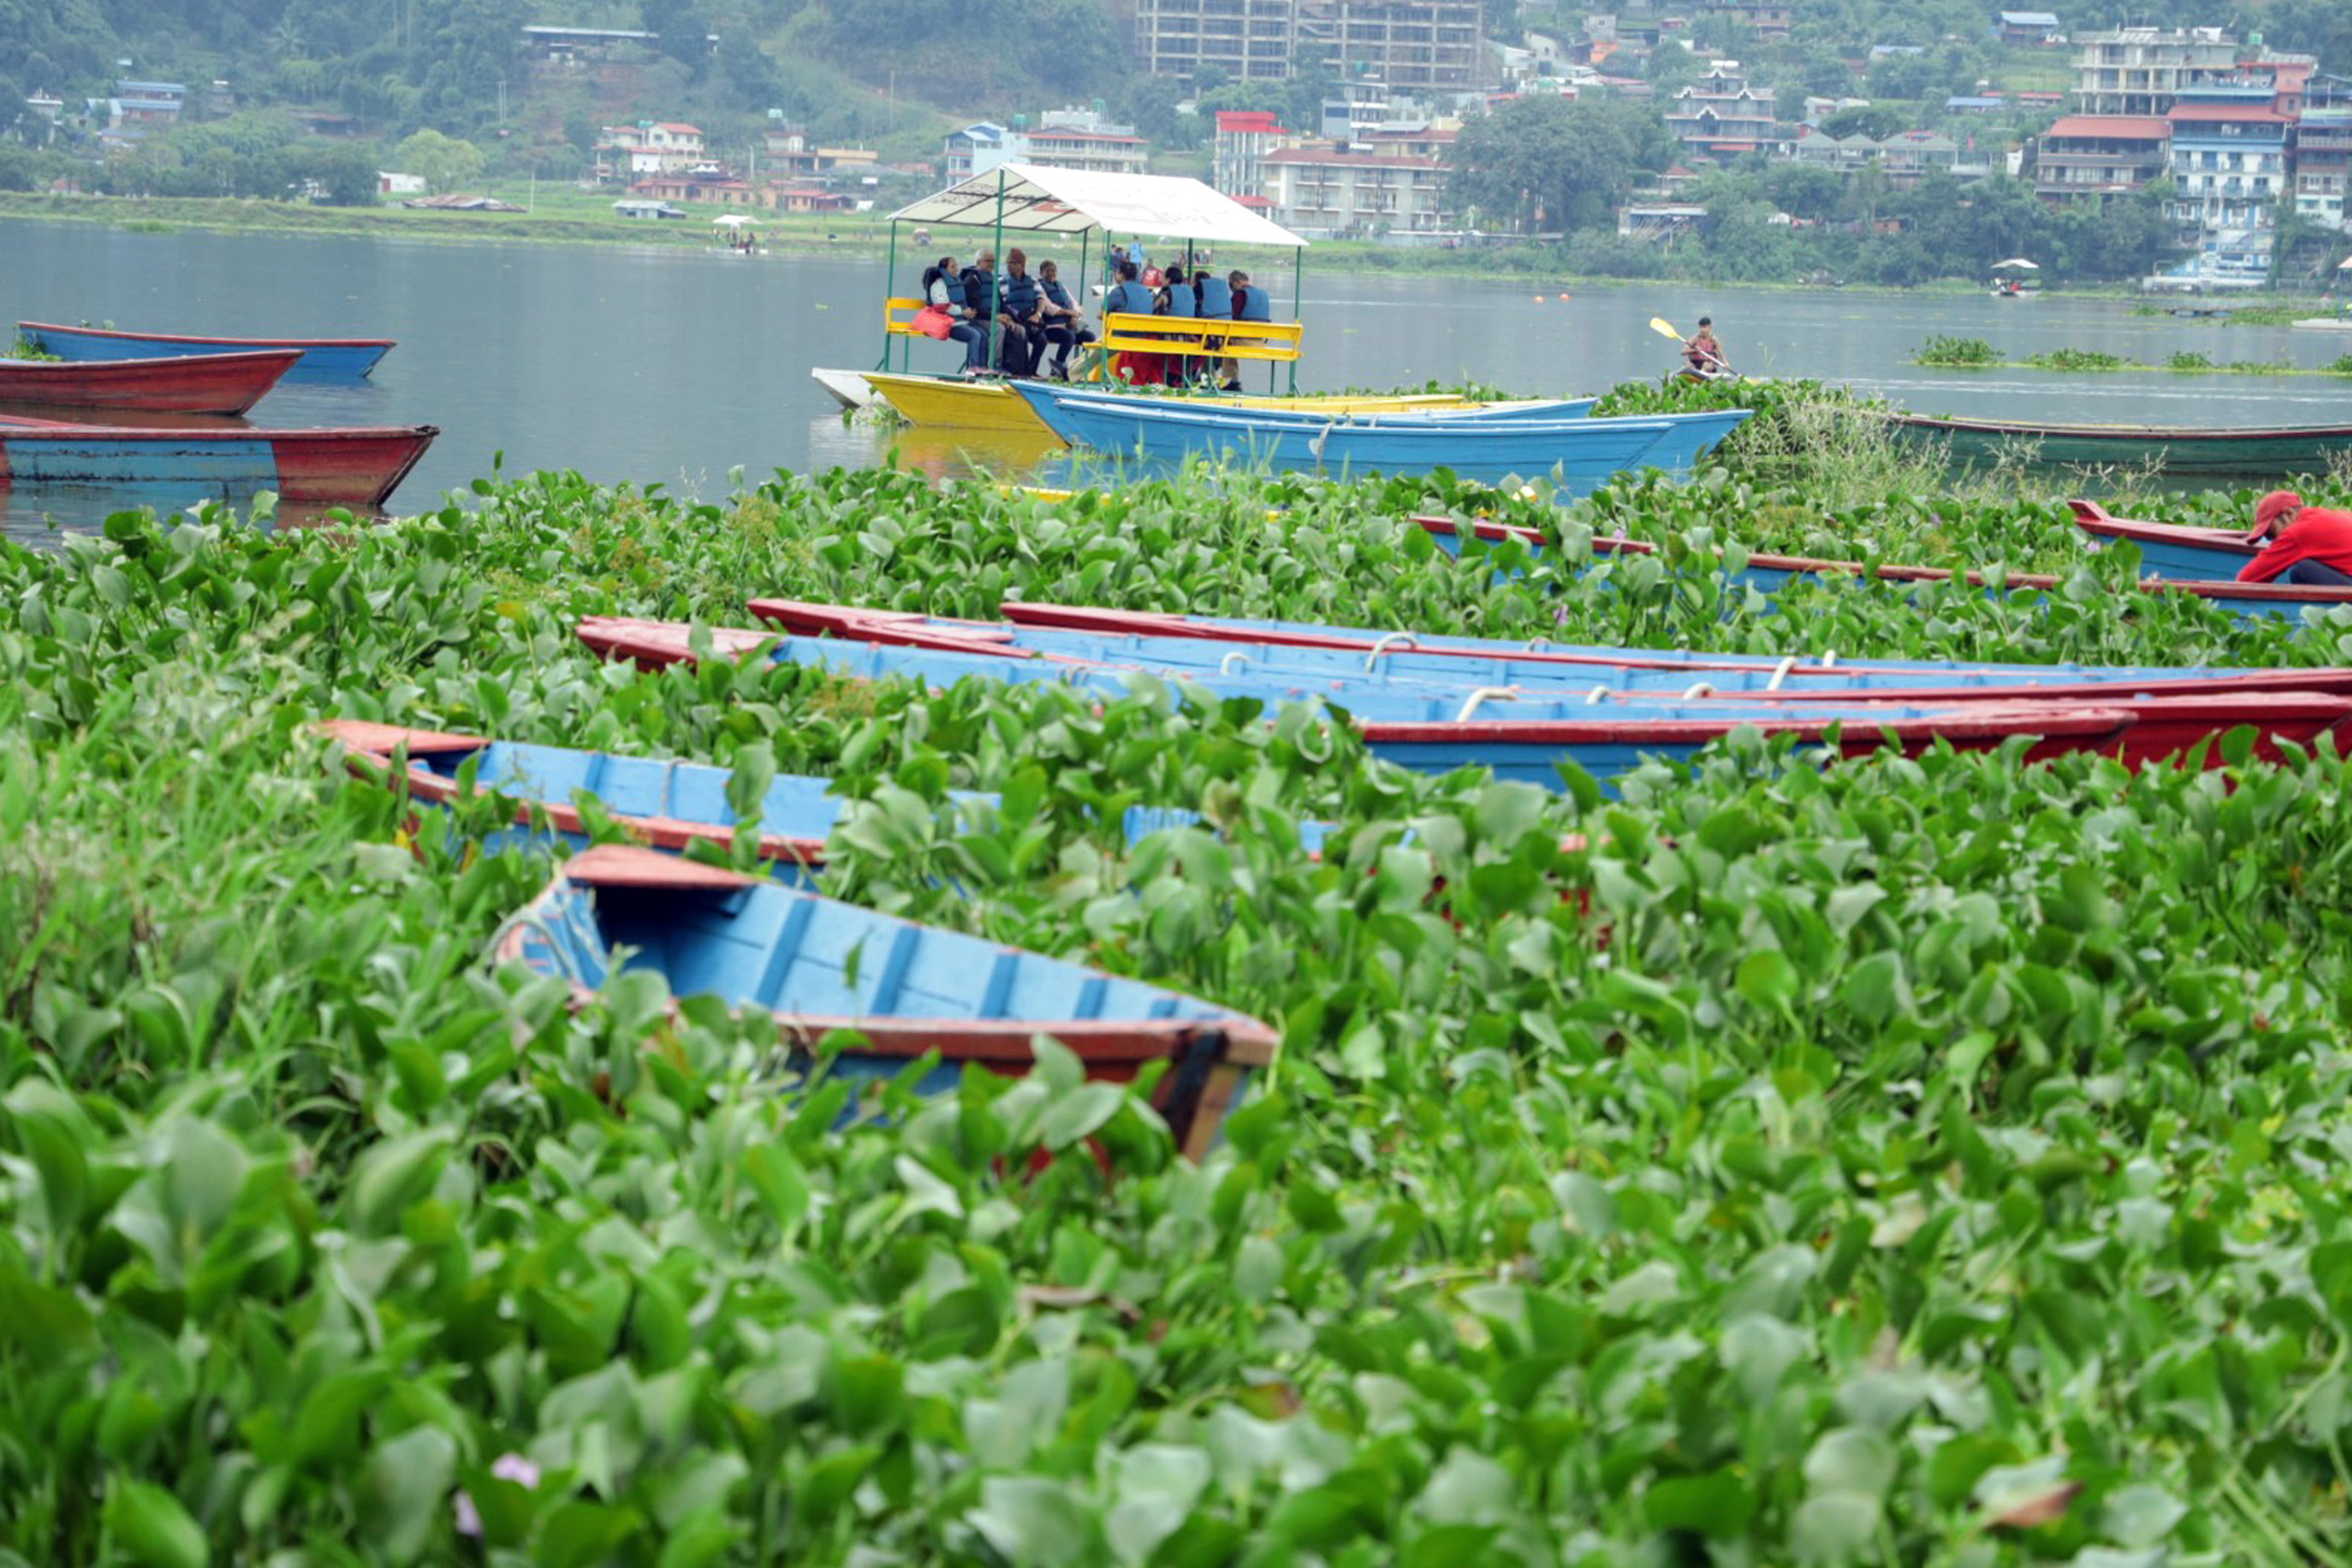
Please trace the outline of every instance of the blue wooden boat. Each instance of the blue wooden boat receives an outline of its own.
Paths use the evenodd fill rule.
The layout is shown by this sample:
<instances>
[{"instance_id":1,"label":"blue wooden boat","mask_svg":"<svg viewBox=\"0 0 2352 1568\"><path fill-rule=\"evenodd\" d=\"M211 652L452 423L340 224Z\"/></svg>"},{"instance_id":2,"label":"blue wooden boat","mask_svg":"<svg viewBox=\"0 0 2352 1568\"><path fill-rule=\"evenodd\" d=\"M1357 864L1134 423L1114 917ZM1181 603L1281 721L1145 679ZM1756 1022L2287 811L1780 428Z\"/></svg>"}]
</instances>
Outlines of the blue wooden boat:
<instances>
[{"instance_id":1,"label":"blue wooden boat","mask_svg":"<svg viewBox=\"0 0 2352 1568\"><path fill-rule=\"evenodd\" d=\"M2228 614L2242 617L2268 616L2302 617L2306 612L2352 605L2352 589L2283 584L2151 577L2139 582L2140 592L2178 594L2196 597ZM1863 563L1755 553L1741 572L1728 574L1727 581L1769 596L1798 579L1829 577L1868 578L1895 584L1948 582L1955 574L1948 569L1894 563L1866 564ZM1486 546L1513 541L1539 557L1550 546L1539 531L1486 522L1468 526L1444 518L1413 518L1447 553L1458 556L1465 547L1465 529ZM2003 577L2004 591L2050 593L2059 589L2059 579L2048 575L2017 573ZM1647 553L1652 547L1642 542L1595 538L1591 543L1596 555ZM1988 585L1983 574L1969 571L1963 575L1971 585Z\"/></svg>"},{"instance_id":2,"label":"blue wooden boat","mask_svg":"<svg viewBox=\"0 0 2352 1568\"><path fill-rule=\"evenodd\" d=\"M278 350L299 350L301 357L287 374L289 381L350 381L366 377L394 343L392 340L294 338L245 338L138 333L46 322L18 321L18 334L41 352L69 362L172 357Z\"/></svg>"},{"instance_id":3,"label":"blue wooden boat","mask_svg":"<svg viewBox=\"0 0 2352 1568\"><path fill-rule=\"evenodd\" d=\"M2259 552L2260 546L2244 542L2242 530L2191 527L2115 517L2095 501L2077 499L2068 502L2079 530L2099 547L2128 541L2140 550L2142 570L2147 576L2174 581L2231 581Z\"/></svg>"},{"instance_id":4,"label":"blue wooden boat","mask_svg":"<svg viewBox=\"0 0 2352 1568\"><path fill-rule=\"evenodd\" d=\"M1516 400L1468 406L1372 410L1270 407L1244 403L1223 403L1212 398L1160 395L1138 392L1105 393L1045 382L1046 391L1058 396L1066 394L1084 399L1111 397L1149 406L1227 417L1241 416L1272 424L1307 426L1318 429L1333 423L1351 427L1422 428L1436 421L1447 424L1548 424L1588 419L1598 398Z\"/></svg>"},{"instance_id":5,"label":"blue wooden boat","mask_svg":"<svg viewBox=\"0 0 2352 1568\"><path fill-rule=\"evenodd\" d=\"M1564 493L1584 494L1619 474L1651 466L1683 475L1700 454L1748 416L1745 411L1633 418L1534 421L1411 417L1354 423L1263 419L1252 412L1165 407L1165 400L1076 391L1034 382L1014 382L1013 387L1065 441L1101 452L1163 462L1204 455L1287 470L1358 474L1425 475L1444 468L1465 479L1489 483L1550 477Z\"/></svg>"},{"instance_id":6,"label":"blue wooden boat","mask_svg":"<svg viewBox=\"0 0 2352 1568\"><path fill-rule=\"evenodd\" d=\"M588 795L642 845L679 853L697 841L730 845L739 819L728 798L730 770L706 763L643 758L348 720L332 720L317 726L365 772L390 784L397 778L414 801L444 805L466 792L469 773L472 792L505 795L517 802L517 832L533 841L584 848L592 842L578 800ZM772 780L757 817L757 852L775 879L795 885L813 884L826 864L826 844L847 803L831 795L831 779L789 773ZM1161 828L1197 826L1198 813L1177 807L1129 807L1122 826L1130 843ZM1330 829L1324 822L1301 822L1302 847L1318 854ZM992 805L995 795L961 791L959 800ZM394 764L404 754L407 768L397 774Z\"/></svg>"},{"instance_id":7,"label":"blue wooden boat","mask_svg":"<svg viewBox=\"0 0 2352 1568\"><path fill-rule=\"evenodd\" d=\"M954 651L1002 652L1090 668L1113 667L1218 687L1244 676L1295 682L1354 709L1350 688L1387 693L1506 694L1514 704L1544 698L1585 705L1712 700L1770 705L1801 711L1810 704L1895 703L1916 708L1978 702L2078 702L2128 709L2135 722L2112 752L2134 766L2160 760L2242 724L2252 724L2273 758L2281 742L2307 747L2352 718L2352 671L2110 669L2053 679L2045 669L1885 672L1819 668L1791 686L1788 666L1714 672L1694 680L1691 670L1576 668L1524 655L1475 658L1392 645L1366 653L1280 644L979 622L754 599L753 612L799 635L843 637Z\"/></svg>"},{"instance_id":8,"label":"blue wooden boat","mask_svg":"<svg viewBox=\"0 0 2352 1568\"><path fill-rule=\"evenodd\" d=\"M1181 994L1078 964L889 917L777 883L628 846L604 845L572 857L544 891L508 923L497 956L568 983L581 995L601 987L614 966L659 973L676 997L714 996L737 1012L767 1012L801 1065L864 1090L937 1056L913 1087L922 1096L952 1093L970 1065L1010 1076L1024 1076L1034 1062L1033 1038L1043 1034L1070 1048L1094 1081L1126 1082L1152 1072L1150 1099L1186 1156L1202 1159L1218 1141L1224 1118L1251 1090L1255 1075L1273 1061L1279 1037L1264 1022Z\"/></svg>"},{"instance_id":9,"label":"blue wooden boat","mask_svg":"<svg viewBox=\"0 0 2352 1568\"><path fill-rule=\"evenodd\" d=\"M1606 786L1652 755L1685 761L1737 729L1748 729L1855 756L1892 744L1914 753L1940 741L1960 749L1989 749L2018 736L2034 737L2036 756L2118 745L2135 721L2122 706L1988 701L1914 705L1858 700L1802 706L1619 699L1596 705L1587 699L1525 699L1508 689L1440 688L1375 676L1311 680L1220 671L1191 683L1219 697L1255 699L1267 705L1318 701L1342 708L1375 753L1414 771L1444 774L1469 765L1549 788L1562 788L1559 765L1571 763ZM1047 659L996 649L962 650L791 636L771 637L749 628L709 628L709 647L722 658L754 654L858 679L908 678L943 688L971 678L1013 684L1061 683L1115 696L1128 694L1149 671ZM695 628L686 624L589 616L577 628L583 642L605 655L653 666L693 661Z\"/></svg>"},{"instance_id":10,"label":"blue wooden boat","mask_svg":"<svg viewBox=\"0 0 2352 1568\"><path fill-rule=\"evenodd\" d=\"M290 505L371 507L382 504L421 458L439 431L430 426L320 429L184 428L83 425L0 416L0 489L13 484L100 487L175 506L201 498L242 502L266 489Z\"/></svg>"}]
</instances>

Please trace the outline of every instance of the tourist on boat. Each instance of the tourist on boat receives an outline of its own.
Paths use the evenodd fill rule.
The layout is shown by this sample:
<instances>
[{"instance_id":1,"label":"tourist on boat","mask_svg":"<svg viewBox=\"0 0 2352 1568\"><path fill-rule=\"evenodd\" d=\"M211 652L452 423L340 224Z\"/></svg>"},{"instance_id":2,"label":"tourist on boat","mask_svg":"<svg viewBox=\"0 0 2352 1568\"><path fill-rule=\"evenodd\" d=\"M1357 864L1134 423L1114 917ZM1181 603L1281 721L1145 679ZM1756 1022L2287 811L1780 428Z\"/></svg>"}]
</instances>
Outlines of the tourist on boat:
<instances>
[{"instance_id":1,"label":"tourist on boat","mask_svg":"<svg viewBox=\"0 0 2352 1568\"><path fill-rule=\"evenodd\" d=\"M1142 285L1137 263L1131 258L1118 262L1118 279L1105 300L1107 331L1112 314L1148 315L1157 313L1158 301L1150 289ZM1158 386L1165 384L1164 355L1124 350L1115 357L1114 374L1131 384Z\"/></svg>"},{"instance_id":2,"label":"tourist on boat","mask_svg":"<svg viewBox=\"0 0 2352 1568\"><path fill-rule=\"evenodd\" d=\"M992 327L1002 333L1003 343L997 362L1002 369L1027 363L1028 349L1025 334L1017 324L1001 319L1001 287L994 274L996 260L993 251L983 249L963 275L967 306L973 311L975 325L987 334ZM988 361L984 347L982 361L983 372Z\"/></svg>"},{"instance_id":3,"label":"tourist on boat","mask_svg":"<svg viewBox=\"0 0 2352 1568\"><path fill-rule=\"evenodd\" d=\"M942 310L950 318L949 339L964 343L966 353L963 374L976 375L984 368L987 335L984 329L974 324L966 299L965 284L952 257L941 257L936 266L926 269L923 278L926 304Z\"/></svg>"},{"instance_id":4,"label":"tourist on boat","mask_svg":"<svg viewBox=\"0 0 2352 1568\"><path fill-rule=\"evenodd\" d=\"M1096 335L1085 323L1084 312L1058 279L1057 264L1048 259L1040 264L1038 283L1042 297L1039 310L1042 324L1041 344L1052 344L1056 351L1051 373L1054 379L1068 380L1068 359L1072 350L1096 341Z\"/></svg>"},{"instance_id":5,"label":"tourist on boat","mask_svg":"<svg viewBox=\"0 0 2352 1568\"><path fill-rule=\"evenodd\" d=\"M1172 318L1197 319L1199 300L1196 284L1183 265L1180 263L1171 266L1163 275L1163 281L1156 296L1155 307L1157 313ZM1194 361L1189 356L1170 356L1166 368L1168 376L1176 382L1189 382L1195 373Z\"/></svg>"},{"instance_id":6,"label":"tourist on boat","mask_svg":"<svg viewBox=\"0 0 2352 1568\"><path fill-rule=\"evenodd\" d=\"M2239 574L2239 581L2253 583L2275 582L2307 586L2352 587L2352 511L2306 506L2297 492L2276 489L2263 496L2256 506L2254 526L2243 536L2246 542L2264 545Z\"/></svg>"},{"instance_id":7,"label":"tourist on boat","mask_svg":"<svg viewBox=\"0 0 2352 1568\"><path fill-rule=\"evenodd\" d=\"M1024 378L1034 377L1045 349L1044 322L1040 310L1044 297L1037 279L1028 275L1025 253L1016 247L1006 253L1007 274L1001 285L1001 310L1005 322L1006 342L999 364L1009 374Z\"/></svg>"},{"instance_id":8,"label":"tourist on boat","mask_svg":"<svg viewBox=\"0 0 2352 1568\"><path fill-rule=\"evenodd\" d=\"M1696 332L1685 342L1685 356L1692 371L1702 376L1710 378L1728 372L1730 368L1712 328L1711 316L1699 318Z\"/></svg>"}]
</instances>

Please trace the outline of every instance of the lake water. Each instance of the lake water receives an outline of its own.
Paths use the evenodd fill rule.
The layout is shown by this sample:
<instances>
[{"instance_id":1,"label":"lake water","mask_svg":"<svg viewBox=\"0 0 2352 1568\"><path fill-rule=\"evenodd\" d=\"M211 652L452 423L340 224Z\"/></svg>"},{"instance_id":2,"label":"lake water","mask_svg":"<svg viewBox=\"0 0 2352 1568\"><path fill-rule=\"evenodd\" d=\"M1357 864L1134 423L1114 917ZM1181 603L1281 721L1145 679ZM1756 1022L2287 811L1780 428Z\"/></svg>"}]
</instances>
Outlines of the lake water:
<instances>
[{"instance_id":1,"label":"lake water","mask_svg":"<svg viewBox=\"0 0 2352 1568\"><path fill-rule=\"evenodd\" d=\"M393 510L413 513L490 470L497 453L509 472L554 468L712 495L725 492L729 472L870 465L887 455L941 475L961 470L970 437L845 424L807 374L813 365L866 368L877 359L882 262L646 248L458 247L380 239L124 232L94 225L0 222L0 298L16 317L198 334L392 337L400 342L366 384L281 387L256 409L257 425L433 424L443 435L394 499ZM1933 372L1906 363L1930 334L1986 338L2011 356L2070 345L2158 363L2176 351L2318 366L2352 349L2352 335L2133 315L2128 300L1879 295L1641 285L1606 288L1388 277L1316 268L1308 252L1304 390L1471 379L1534 395L1585 392L1671 369L1675 349L1647 325L1657 315L1685 328L1710 313L1737 366L1753 374L1843 382L1926 412L2146 423L2252 426L2342 422L2352 389L2335 378ZM0 529L22 536L94 522L112 508L112 497L0 489ZM916 358L949 369L958 351L925 344ZM1287 266L1275 283L1278 314L1286 313Z\"/></svg>"}]
</instances>

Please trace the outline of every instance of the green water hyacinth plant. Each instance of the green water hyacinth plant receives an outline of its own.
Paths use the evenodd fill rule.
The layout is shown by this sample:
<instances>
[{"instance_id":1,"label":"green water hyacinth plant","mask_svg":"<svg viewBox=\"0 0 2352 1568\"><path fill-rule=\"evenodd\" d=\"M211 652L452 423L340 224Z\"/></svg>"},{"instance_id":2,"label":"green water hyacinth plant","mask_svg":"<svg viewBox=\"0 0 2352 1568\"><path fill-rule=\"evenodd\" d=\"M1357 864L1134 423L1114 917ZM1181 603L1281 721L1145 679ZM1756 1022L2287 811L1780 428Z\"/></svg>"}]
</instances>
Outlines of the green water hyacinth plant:
<instances>
[{"instance_id":1,"label":"green water hyacinth plant","mask_svg":"<svg viewBox=\"0 0 2352 1568\"><path fill-rule=\"evenodd\" d=\"M1571 510L1446 482L1349 485L1200 472L1067 501L883 473L777 477L707 503L547 474L486 480L473 503L392 526L270 535L223 516L0 549L0 1563L2288 1563L2345 1557L2352 1252L2342 1118L2352 1025L2352 802L2336 743L2262 765L2231 735L2212 773L1942 752L1833 766L1749 735L1625 779L1620 799L1387 769L1342 725L1236 701L971 684L942 691L720 659L651 674L596 660L572 635L587 613L739 623L750 592L989 617L1008 596L1514 636L1878 656L2326 664L2348 657L2342 618L2289 629L2127 595L2124 556L2078 557L2045 596L1829 582L1759 605L1720 583L1717 549L1847 529L1873 559L2003 563L2060 523L2046 503L1889 490L1828 502L1732 472L1685 489L1635 481ZM835 895L1182 988L1275 1022L1282 1057L1210 1160L1186 1163L1142 1102L1082 1090L1067 1054L836 1128L843 1093L793 1070L765 1026L625 972L587 1005L481 954L548 874L492 797L423 812L342 768L308 727L332 715L724 764L746 798L780 770L827 774L847 806L825 873ZM1407 517L1429 510L1547 528L1560 549L1443 555ZM1129 844L1118 824L1129 805L1182 807L1200 820ZM1588 540L1623 528L1658 556L1596 563Z\"/></svg>"}]
</instances>

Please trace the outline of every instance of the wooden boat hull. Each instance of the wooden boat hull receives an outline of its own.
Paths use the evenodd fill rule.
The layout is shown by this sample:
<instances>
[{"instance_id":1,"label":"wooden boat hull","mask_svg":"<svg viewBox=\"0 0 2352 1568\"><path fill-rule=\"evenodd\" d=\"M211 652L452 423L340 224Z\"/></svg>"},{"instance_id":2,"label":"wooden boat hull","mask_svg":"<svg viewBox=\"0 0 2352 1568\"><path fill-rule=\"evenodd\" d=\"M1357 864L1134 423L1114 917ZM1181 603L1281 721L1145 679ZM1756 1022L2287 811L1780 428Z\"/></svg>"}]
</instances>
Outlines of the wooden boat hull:
<instances>
[{"instance_id":1,"label":"wooden boat hull","mask_svg":"<svg viewBox=\"0 0 2352 1568\"><path fill-rule=\"evenodd\" d=\"M1547 422L1461 420L1322 425L1252 418L1246 412L1173 409L1118 395L1075 394L1022 382L1013 386L1066 441L1104 453L1171 463L1201 456L1264 465L1278 470L1424 476L1444 468L1464 479L1490 483L1549 476L1564 493L1585 493L1623 472L1652 466L1684 474L1697 456L1748 416L1747 411L1622 419L1579 419Z\"/></svg>"},{"instance_id":2,"label":"wooden boat hull","mask_svg":"<svg viewBox=\"0 0 2352 1568\"><path fill-rule=\"evenodd\" d=\"M136 333L54 323L18 321L18 333L43 352L74 362L176 357L262 351L296 350L302 357L287 374L297 380L346 381L366 377L394 343L392 340L281 338L270 339Z\"/></svg>"},{"instance_id":3,"label":"wooden boat hull","mask_svg":"<svg viewBox=\"0 0 2352 1568\"><path fill-rule=\"evenodd\" d=\"M2035 426L2011 422L1949 419L1914 415L1886 416L1892 433L1906 443L1939 446L1956 466L1988 467L2005 461L2028 461L2043 467L2152 467L2170 476L2270 477L2326 473L2332 459L2352 450L2352 426L2234 429L2206 429L2114 426Z\"/></svg>"},{"instance_id":4,"label":"wooden boat hull","mask_svg":"<svg viewBox=\"0 0 2352 1568\"><path fill-rule=\"evenodd\" d=\"M1215 687L1238 675L1261 676L1324 689L1354 710L1361 705L1349 692L1423 688L1452 691L1457 701L1480 689L1502 699L1489 709L1500 716L1534 699L1591 707L1604 702L1693 704L1801 714L1823 705L1894 704L1918 710L1975 704L2067 703L2126 709L2134 722L2106 751L2134 766L2156 763L2243 723L2256 726L2259 744L2274 759L2282 742L2306 747L2352 720L2352 668L2329 671L2261 670L2187 674L2139 668L2050 679L2015 670L1882 673L1820 668L1792 685L1784 668L1718 672L1693 681L1690 670L1579 669L1517 655L1475 659L1391 646L1369 652L974 622L755 599L752 611L799 634L853 637L1052 660L1084 668L1130 668Z\"/></svg>"},{"instance_id":5,"label":"wooden boat hull","mask_svg":"<svg viewBox=\"0 0 2352 1568\"><path fill-rule=\"evenodd\" d=\"M875 405L878 398L864 373L823 367L811 370L811 378L845 410L856 411Z\"/></svg>"},{"instance_id":6,"label":"wooden boat hull","mask_svg":"<svg viewBox=\"0 0 2352 1568\"><path fill-rule=\"evenodd\" d=\"M2352 604L2352 589L2228 581L2175 580L2151 577L2138 584L2140 592L2188 594L2233 616L2300 617L2306 612ZM1864 577L1895 584L1948 581L1955 574L1947 569L1898 564L1877 564L1755 553L1732 581L1769 595L1800 577L1837 576ZM1490 543L1509 537L1537 553L1549 547L1544 536L1533 530L1482 524L1473 533ZM1417 518L1412 521L1430 531L1442 550L1457 556L1463 549L1460 525L1448 519ZM2013 573L2004 578L2005 592L2053 592L2059 585L2056 577ZM1592 545L1596 554L1647 552L1649 546L1636 542L1595 539ZM1983 574L1972 572L1964 574L1970 584L1985 584Z\"/></svg>"},{"instance_id":7,"label":"wooden boat hull","mask_svg":"<svg viewBox=\"0 0 2352 1568\"><path fill-rule=\"evenodd\" d=\"M143 413L237 416L251 408L301 358L299 351L289 349L179 357L61 363L0 359L0 404L10 407L101 412L106 414Z\"/></svg>"},{"instance_id":8,"label":"wooden boat hull","mask_svg":"<svg viewBox=\"0 0 2352 1568\"><path fill-rule=\"evenodd\" d=\"M2231 581L2258 552L2258 546L2244 542L2241 531L2188 527L2114 517L2095 501L2075 500L2069 502L2078 528L2099 546L2127 541L2140 549L2142 571L2150 577L2185 581Z\"/></svg>"},{"instance_id":9,"label":"wooden boat hull","mask_svg":"<svg viewBox=\"0 0 2352 1568\"><path fill-rule=\"evenodd\" d=\"M698 841L722 847L732 843L739 819L728 799L730 770L705 763L643 758L348 720L320 723L318 731L336 742L355 770L405 790L412 800L444 806L463 794L457 774L470 764L473 792L503 794L517 802L516 833L532 843L589 847L590 830L577 801L593 795L605 815L646 847L680 853ZM826 842L843 815L845 801L830 794L834 780L815 776L780 775L768 787L757 822L756 851L774 879L796 886L812 885L826 866ZM1180 807L1129 807L1123 825L1130 842L1161 828L1197 825L1198 814ZM1313 853L1328 833L1328 824L1300 823L1301 843ZM994 795L961 791L958 799L993 804ZM395 760L404 754L406 769L395 772Z\"/></svg>"},{"instance_id":10,"label":"wooden boat hull","mask_svg":"<svg viewBox=\"0 0 2352 1568\"><path fill-rule=\"evenodd\" d=\"M1507 694L1482 710L1515 716L1475 719L1482 702L1462 690L1381 684L1379 679L1314 680L1218 674L1193 682L1222 696L1255 698L1269 705L1320 700L1344 708L1375 753L1407 768L1441 773L1475 763L1500 777L1560 790L1559 763L1572 763L1607 788L1647 756L1687 760L1736 729L1749 728L1811 746L1835 742L1841 755L1863 755L1892 743L1914 752L1941 742L1961 749L1989 749L2022 734L2045 752L2099 748L2119 740L2133 721L2127 710L2106 705L1990 702L1921 706L1861 701L1792 709L1754 704L1624 701L1599 708L1580 700L1520 700ZM971 677L1013 684L1055 682L1124 695L1140 669L1040 658L953 638L913 640L919 634L877 621L854 629L904 639L897 643L793 636L773 638L747 628L711 629L712 651L731 658L766 647L770 658L861 679L909 678L943 687ZM583 642L606 655L653 666L692 661L692 628L683 624L589 617L578 626Z\"/></svg>"},{"instance_id":11,"label":"wooden boat hull","mask_svg":"<svg viewBox=\"0 0 2352 1568\"><path fill-rule=\"evenodd\" d=\"M74 425L0 416L0 484L95 486L241 502L268 489L289 505L381 506L439 433L433 426L289 430L183 429Z\"/></svg>"},{"instance_id":12,"label":"wooden boat hull","mask_svg":"<svg viewBox=\"0 0 2352 1568\"><path fill-rule=\"evenodd\" d=\"M863 379L905 420L916 426L1044 435L1062 439L1006 382L866 372ZM1151 401L1180 406L1366 415L1421 412L1475 412L1481 405L1462 397L1441 394L1401 394L1393 395L1314 395L1288 397L1240 395L1196 397L1171 396Z\"/></svg>"},{"instance_id":13,"label":"wooden boat hull","mask_svg":"<svg viewBox=\"0 0 2352 1568\"><path fill-rule=\"evenodd\" d=\"M564 981L583 997L604 983L616 949L627 950L625 967L660 973L677 997L713 995L740 1013L767 1013L803 1068L860 1089L876 1088L933 1052L940 1058L913 1086L919 1096L952 1094L969 1065L1018 1078L1034 1064L1033 1038L1042 1033L1073 1050L1091 1081L1127 1082L1160 1065L1150 1099L1185 1155L1199 1160L1217 1143L1226 1114L1242 1103L1277 1049L1276 1032L1256 1019L1160 987L826 900L814 894L633 847L605 845L572 857L548 889L508 925L496 956Z\"/></svg>"}]
</instances>

